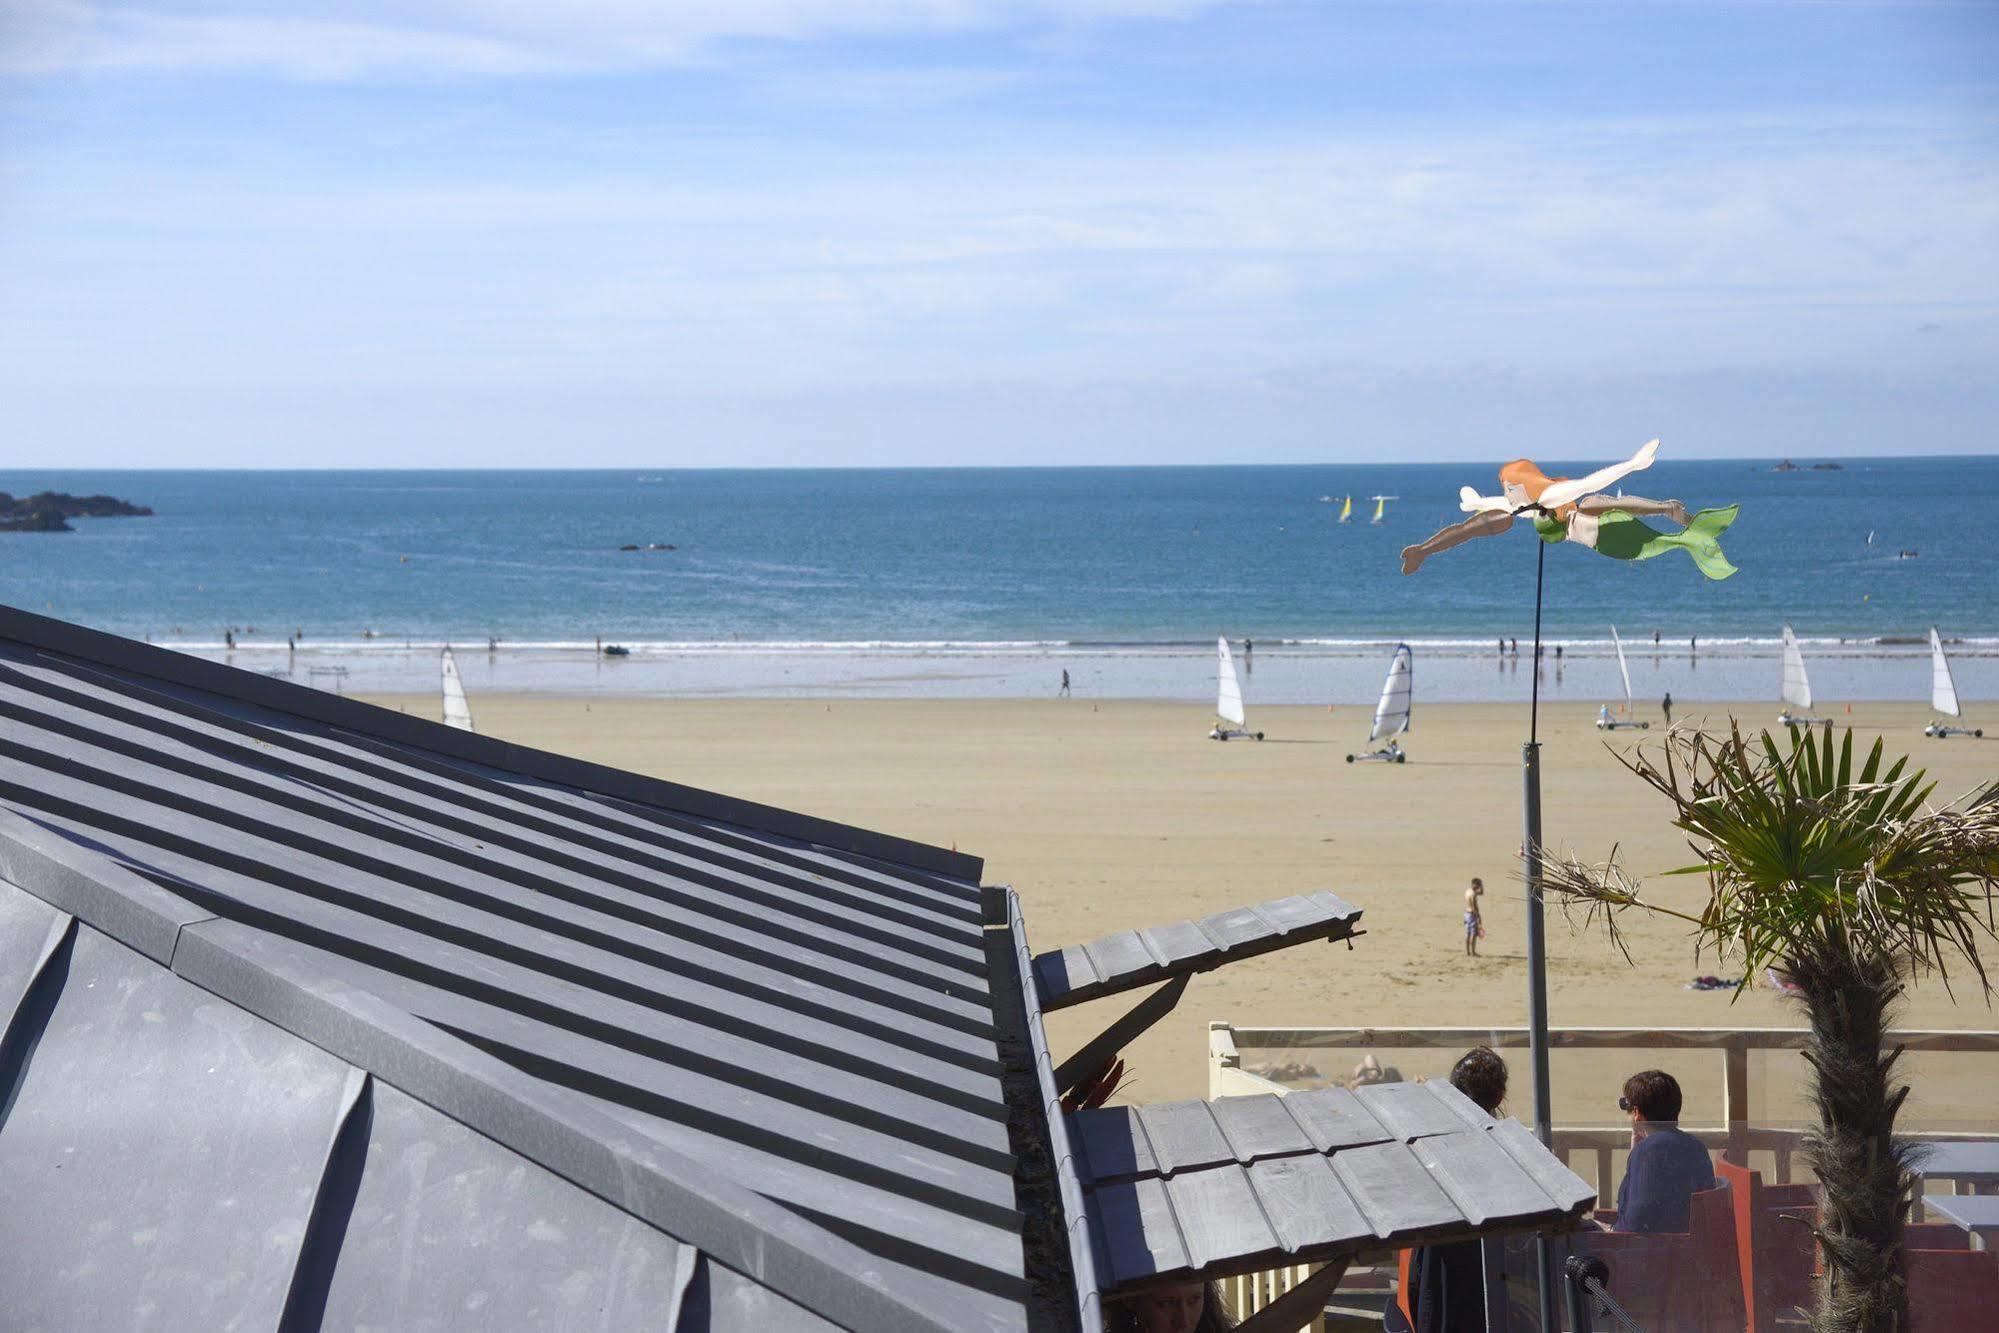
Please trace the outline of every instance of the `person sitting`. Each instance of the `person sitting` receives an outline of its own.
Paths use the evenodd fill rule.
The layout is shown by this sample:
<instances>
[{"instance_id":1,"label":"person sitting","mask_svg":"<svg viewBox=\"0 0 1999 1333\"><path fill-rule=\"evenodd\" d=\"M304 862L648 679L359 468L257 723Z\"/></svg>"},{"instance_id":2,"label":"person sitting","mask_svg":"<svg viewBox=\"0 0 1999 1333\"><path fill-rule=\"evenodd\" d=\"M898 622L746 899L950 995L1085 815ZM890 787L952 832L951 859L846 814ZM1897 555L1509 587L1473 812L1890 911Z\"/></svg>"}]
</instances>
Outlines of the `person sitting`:
<instances>
[{"instance_id":1,"label":"person sitting","mask_svg":"<svg viewBox=\"0 0 1999 1333\"><path fill-rule=\"evenodd\" d=\"M1108 1333L1222 1333L1237 1326L1216 1283L1195 1281L1156 1288L1113 1303L1105 1309L1105 1328Z\"/></svg>"},{"instance_id":2,"label":"person sitting","mask_svg":"<svg viewBox=\"0 0 1999 1333\"><path fill-rule=\"evenodd\" d=\"M1408 1268L1410 1288L1406 1298L1411 1315L1407 1320L1393 1303L1384 1311L1384 1328L1393 1333L1479 1333L1486 1328L1484 1256L1480 1241L1470 1240L1414 1249ZM1508 1069L1503 1059L1489 1047L1475 1046L1456 1062L1448 1078L1452 1086L1489 1114L1496 1117L1507 1093Z\"/></svg>"},{"instance_id":3,"label":"person sitting","mask_svg":"<svg viewBox=\"0 0 1999 1333\"><path fill-rule=\"evenodd\" d=\"M1683 1095L1675 1078L1661 1070L1645 1070L1626 1079L1618 1104L1631 1120L1631 1146L1624 1179L1618 1191L1615 1231L1641 1233L1676 1233L1689 1231L1691 1195L1714 1187L1715 1177L1707 1147L1677 1127Z\"/></svg>"},{"instance_id":4,"label":"person sitting","mask_svg":"<svg viewBox=\"0 0 1999 1333\"><path fill-rule=\"evenodd\" d=\"M1508 1083L1508 1068L1503 1059L1489 1047L1477 1046L1466 1052L1454 1066L1449 1077L1450 1084L1495 1118L1506 1095Z\"/></svg>"}]
</instances>

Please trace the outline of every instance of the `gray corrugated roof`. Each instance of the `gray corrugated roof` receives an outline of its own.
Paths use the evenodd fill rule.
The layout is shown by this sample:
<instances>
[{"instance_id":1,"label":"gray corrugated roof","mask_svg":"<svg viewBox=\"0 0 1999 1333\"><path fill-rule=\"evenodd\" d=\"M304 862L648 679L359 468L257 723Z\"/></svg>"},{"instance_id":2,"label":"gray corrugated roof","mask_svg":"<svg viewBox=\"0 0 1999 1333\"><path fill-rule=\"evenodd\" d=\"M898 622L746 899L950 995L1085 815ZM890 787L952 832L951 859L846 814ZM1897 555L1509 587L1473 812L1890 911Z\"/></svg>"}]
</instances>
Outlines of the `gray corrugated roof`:
<instances>
[{"instance_id":1,"label":"gray corrugated roof","mask_svg":"<svg viewBox=\"0 0 1999 1333\"><path fill-rule=\"evenodd\" d=\"M624 1208L808 1305L860 1326L1021 1327L1027 1287L981 911L975 861L938 853L927 868L881 858L913 846L706 795L683 804L762 821L740 824L644 800L686 791L666 784L572 786L537 773L561 768L515 748L423 723L419 738L459 742L456 754L382 735L382 714L311 716L336 701L296 688L259 702L189 684L203 664L6 612L0 659L0 873L160 962ZM681 1209L692 1194L710 1196L706 1221L647 1204L629 1178L642 1158ZM791 1246L798 1263L750 1262ZM252 1162L242 1188L263 1191Z\"/></svg>"},{"instance_id":2,"label":"gray corrugated roof","mask_svg":"<svg viewBox=\"0 0 1999 1333\"><path fill-rule=\"evenodd\" d=\"M1519 1122L1493 1120L1445 1082L1309 1091L1082 1111L1072 1119L1101 1285L1108 1291L1129 1290L1198 1273L1215 1274L1335 1260L1388 1245L1447 1240L1493 1230L1565 1226L1587 1208L1595 1192L1548 1153Z\"/></svg>"},{"instance_id":3,"label":"gray corrugated roof","mask_svg":"<svg viewBox=\"0 0 1999 1333\"><path fill-rule=\"evenodd\" d=\"M0 1196L8 1200L0 1264L7 1327L32 1329L337 1328L457 1329L469 1326L562 1330L833 1327L691 1247L308 1042L197 986L15 887L0 882L0 1002L11 1016L0 1068L11 1098L0 1135Z\"/></svg>"}]
</instances>

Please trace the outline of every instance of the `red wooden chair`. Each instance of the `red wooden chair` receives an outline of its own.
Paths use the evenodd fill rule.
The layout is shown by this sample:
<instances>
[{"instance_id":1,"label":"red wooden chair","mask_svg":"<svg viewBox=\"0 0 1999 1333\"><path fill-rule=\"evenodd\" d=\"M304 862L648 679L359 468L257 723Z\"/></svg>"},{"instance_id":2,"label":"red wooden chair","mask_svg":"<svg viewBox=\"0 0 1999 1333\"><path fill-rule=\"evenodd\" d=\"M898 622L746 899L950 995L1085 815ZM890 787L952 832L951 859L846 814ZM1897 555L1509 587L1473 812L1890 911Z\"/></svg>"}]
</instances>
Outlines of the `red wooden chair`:
<instances>
[{"instance_id":1,"label":"red wooden chair","mask_svg":"<svg viewBox=\"0 0 1999 1333\"><path fill-rule=\"evenodd\" d=\"M1912 1250L1943 1251L1963 1251L1969 1249L1969 1235L1956 1225L1948 1223L1910 1223L1905 1226L1904 1238L1905 1248Z\"/></svg>"},{"instance_id":2,"label":"red wooden chair","mask_svg":"<svg viewBox=\"0 0 1999 1333\"><path fill-rule=\"evenodd\" d=\"M1961 1333L1965 1330L1993 1327L1995 1312L1999 1312L1999 1251L1912 1249L1906 1251L1906 1269L1909 1293L1911 1333Z\"/></svg>"},{"instance_id":3,"label":"red wooden chair","mask_svg":"<svg viewBox=\"0 0 1999 1333\"><path fill-rule=\"evenodd\" d=\"M1727 1190L1696 1192L1691 1203L1688 1233L1638 1234L1581 1231L1572 1238L1572 1252L1600 1257L1610 1269L1608 1289L1641 1326L1655 1333L1702 1333L1743 1327L1741 1289L1736 1270L1735 1224ZM1607 1223L1614 1223L1615 1213L1599 1213Z\"/></svg>"},{"instance_id":4,"label":"red wooden chair","mask_svg":"<svg viewBox=\"0 0 1999 1333\"><path fill-rule=\"evenodd\" d=\"M1795 1311L1813 1304L1816 1245L1807 1224L1816 1208L1816 1188L1810 1185L1766 1186L1758 1173L1721 1158L1716 1165L1717 1176L1727 1184L1735 1223L1736 1258L1747 1333L1773 1333L1780 1318L1795 1324Z\"/></svg>"}]
</instances>

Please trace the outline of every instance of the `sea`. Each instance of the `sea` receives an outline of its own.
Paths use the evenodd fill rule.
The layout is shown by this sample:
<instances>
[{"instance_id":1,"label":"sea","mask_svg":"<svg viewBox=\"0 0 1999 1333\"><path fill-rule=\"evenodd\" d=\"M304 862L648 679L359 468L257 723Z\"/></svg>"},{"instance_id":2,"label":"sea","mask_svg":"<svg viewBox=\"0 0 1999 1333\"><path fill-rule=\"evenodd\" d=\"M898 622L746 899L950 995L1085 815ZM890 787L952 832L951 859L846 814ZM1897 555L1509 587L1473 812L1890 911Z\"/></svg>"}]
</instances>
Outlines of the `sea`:
<instances>
[{"instance_id":1,"label":"sea","mask_svg":"<svg viewBox=\"0 0 1999 1333\"><path fill-rule=\"evenodd\" d=\"M1399 549L1456 520L1458 487L1497 490L1494 464L863 470L223 471L0 470L0 491L108 493L154 508L153 518L77 519L74 534L0 534L0 602L343 692L435 691L439 649L452 645L469 689L679 695L1027 697L1053 694L1065 669L1081 696L1202 700L1214 694L1217 636L1248 652L1245 690L1254 703L1371 702L1395 643L1413 645L1419 700L1513 700L1527 692L1542 557L1543 699L1592 702L1623 697L1610 635L1618 627L1639 699L1776 699L1780 627L1795 627L1821 700L1928 699L1928 629L1939 627L1965 700L1999 698L1999 457L1810 460L1661 461L1632 490L1742 511L1723 543L1739 574L1710 583L1680 554L1629 564L1564 544L1542 551L1527 526L1439 555L1412 577L1399 573ZM1578 475L1602 461L1543 465Z\"/></svg>"}]
</instances>

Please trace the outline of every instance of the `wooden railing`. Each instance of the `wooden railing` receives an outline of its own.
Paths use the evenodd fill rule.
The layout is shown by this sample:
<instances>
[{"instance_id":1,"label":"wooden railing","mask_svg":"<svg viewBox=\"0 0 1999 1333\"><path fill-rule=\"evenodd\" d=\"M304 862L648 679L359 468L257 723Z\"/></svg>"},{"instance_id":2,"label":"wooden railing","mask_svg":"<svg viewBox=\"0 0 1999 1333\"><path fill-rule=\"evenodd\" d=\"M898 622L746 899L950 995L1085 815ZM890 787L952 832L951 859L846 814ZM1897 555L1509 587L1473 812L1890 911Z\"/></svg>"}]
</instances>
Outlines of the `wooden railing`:
<instances>
[{"instance_id":1,"label":"wooden railing","mask_svg":"<svg viewBox=\"0 0 1999 1333\"><path fill-rule=\"evenodd\" d=\"M1789 1183L1802 1126L1757 1125L1751 1121L1751 1052L1803 1049L1808 1035L1804 1029L1749 1029L1599 1027L1554 1029L1549 1032L1550 1050L1710 1051L1719 1060L1722 1124L1680 1126L1712 1149L1725 1149L1733 1161L1752 1166L1751 1155L1769 1155L1774 1183ZM1291 1085L1242 1068L1241 1050L1382 1052L1399 1049L1435 1049L1457 1053L1479 1044L1502 1049L1528 1046L1528 1029L1479 1027L1297 1028L1243 1027L1216 1020L1209 1026L1208 1097L1291 1092ZM1574 1169L1580 1156L1592 1167L1601 1193L1613 1179L1617 1155L1629 1149L1629 1129L1610 1125L1556 1125L1551 1149ZM1911 1052L1999 1055L1999 1031L1909 1030L1889 1034L1888 1041ZM1260 1308L1309 1274L1309 1269L1283 1269L1231 1279L1224 1289L1238 1318ZM1982 1129L1932 1129L1914 1123L1903 1128L1908 1137L1924 1141L1999 1140L1999 1111Z\"/></svg>"}]
</instances>

